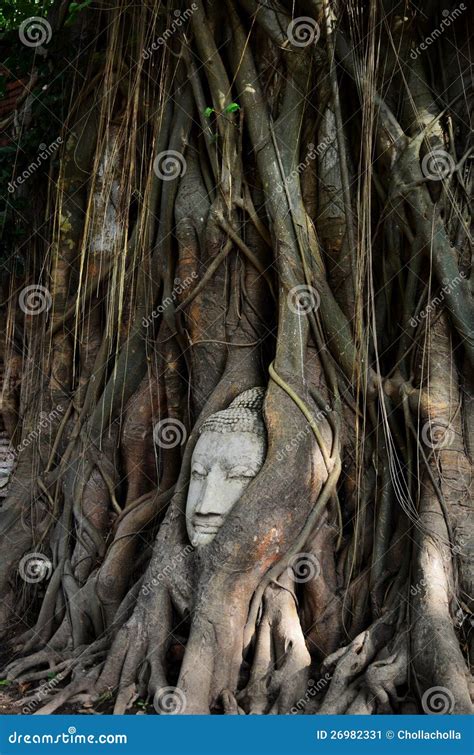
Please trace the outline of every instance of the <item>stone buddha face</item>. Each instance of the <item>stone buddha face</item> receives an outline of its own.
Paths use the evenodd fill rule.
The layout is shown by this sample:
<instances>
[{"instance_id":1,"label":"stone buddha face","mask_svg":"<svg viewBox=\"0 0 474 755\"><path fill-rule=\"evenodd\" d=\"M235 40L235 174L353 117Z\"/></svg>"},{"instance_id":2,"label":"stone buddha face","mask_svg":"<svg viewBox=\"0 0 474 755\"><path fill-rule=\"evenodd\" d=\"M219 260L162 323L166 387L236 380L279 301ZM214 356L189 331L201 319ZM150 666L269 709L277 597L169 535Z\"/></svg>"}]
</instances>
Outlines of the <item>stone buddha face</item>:
<instances>
[{"instance_id":1,"label":"stone buddha face","mask_svg":"<svg viewBox=\"0 0 474 755\"><path fill-rule=\"evenodd\" d=\"M227 515L251 481L258 473L264 462L266 451L266 433L262 415L264 388L254 388L239 395L227 409L212 415L205 421L200 430L200 436L193 453L191 464L191 474L186 509L186 523L189 539L194 547L201 547L211 542L224 522Z\"/></svg>"}]
</instances>

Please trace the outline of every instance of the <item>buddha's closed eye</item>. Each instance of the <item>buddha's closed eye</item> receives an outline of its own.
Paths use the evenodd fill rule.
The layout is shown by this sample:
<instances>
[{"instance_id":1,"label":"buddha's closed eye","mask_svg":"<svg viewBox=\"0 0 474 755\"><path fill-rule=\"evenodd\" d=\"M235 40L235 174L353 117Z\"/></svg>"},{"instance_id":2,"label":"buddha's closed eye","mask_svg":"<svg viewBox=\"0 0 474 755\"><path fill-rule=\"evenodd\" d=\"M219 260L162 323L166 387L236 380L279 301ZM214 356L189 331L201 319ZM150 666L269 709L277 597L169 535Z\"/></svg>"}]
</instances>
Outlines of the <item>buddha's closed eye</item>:
<instances>
[{"instance_id":1,"label":"buddha's closed eye","mask_svg":"<svg viewBox=\"0 0 474 755\"><path fill-rule=\"evenodd\" d=\"M244 479L256 477L257 472L254 468L239 466L228 471L226 475L228 479ZM208 470L200 465L195 465L191 472L192 479L201 480L206 478L208 474Z\"/></svg>"},{"instance_id":2,"label":"buddha's closed eye","mask_svg":"<svg viewBox=\"0 0 474 755\"><path fill-rule=\"evenodd\" d=\"M199 464L195 464L192 469L191 475L193 479L199 480L204 479L207 475L208 473L206 468Z\"/></svg>"},{"instance_id":3,"label":"buddha's closed eye","mask_svg":"<svg viewBox=\"0 0 474 755\"><path fill-rule=\"evenodd\" d=\"M256 476L257 471L252 468L239 466L239 467L232 468L228 473L227 476L230 480L231 479L252 478Z\"/></svg>"}]
</instances>

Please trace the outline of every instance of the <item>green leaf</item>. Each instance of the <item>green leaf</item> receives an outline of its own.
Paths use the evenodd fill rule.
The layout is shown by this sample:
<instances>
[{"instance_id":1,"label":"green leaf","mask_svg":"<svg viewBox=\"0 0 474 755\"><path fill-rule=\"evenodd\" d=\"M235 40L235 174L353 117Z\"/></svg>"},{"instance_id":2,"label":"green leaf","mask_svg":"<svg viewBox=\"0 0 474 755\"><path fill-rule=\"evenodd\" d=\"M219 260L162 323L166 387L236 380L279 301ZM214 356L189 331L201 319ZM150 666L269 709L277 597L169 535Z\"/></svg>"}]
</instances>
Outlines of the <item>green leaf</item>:
<instances>
[{"instance_id":1,"label":"green leaf","mask_svg":"<svg viewBox=\"0 0 474 755\"><path fill-rule=\"evenodd\" d=\"M215 111L212 107L208 107L203 111L203 115L207 118L208 118L212 115L211 114L215 112Z\"/></svg>"},{"instance_id":2,"label":"green leaf","mask_svg":"<svg viewBox=\"0 0 474 755\"><path fill-rule=\"evenodd\" d=\"M3 679L4 680L0 680L0 686L8 686L11 682L9 680Z\"/></svg>"},{"instance_id":3,"label":"green leaf","mask_svg":"<svg viewBox=\"0 0 474 755\"><path fill-rule=\"evenodd\" d=\"M97 698L97 703L100 704L108 701L108 700L112 699L112 693L111 691L107 691L103 693Z\"/></svg>"},{"instance_id":4,"label":"green leaf","mask_svg":"<svg viewBox=\"0 0 474 755\"><path fill-rule=\"evenodd\" d=\"M229 113L233 113L238 111L241 109L237 102L232 102L225 108L224 112Z\"/></svg>"}]
</instances>

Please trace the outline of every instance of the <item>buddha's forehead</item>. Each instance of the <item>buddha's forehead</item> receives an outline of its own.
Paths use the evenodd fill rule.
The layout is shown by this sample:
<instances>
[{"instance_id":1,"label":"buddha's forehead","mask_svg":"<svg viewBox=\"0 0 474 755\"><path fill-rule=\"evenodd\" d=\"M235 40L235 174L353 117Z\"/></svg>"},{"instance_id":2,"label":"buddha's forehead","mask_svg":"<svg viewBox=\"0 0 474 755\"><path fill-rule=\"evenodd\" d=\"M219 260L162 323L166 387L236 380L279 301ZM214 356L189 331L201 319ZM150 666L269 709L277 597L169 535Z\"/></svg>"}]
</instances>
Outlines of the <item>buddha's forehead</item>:
<instances>
[{"instance_id":1,"label":"buddha's forehead","mask_svg":"<svg viewBox=\"0 0 474 755\"><path fill-rule=\"evenodd\" d=\"M238 431L224 432L205 431L200 436L193 453L193 460L201 463L210 464L218 462L230 465L260 462L264 459L265 447L265 439L254 433Z\"/></svg>"}]
</instances>

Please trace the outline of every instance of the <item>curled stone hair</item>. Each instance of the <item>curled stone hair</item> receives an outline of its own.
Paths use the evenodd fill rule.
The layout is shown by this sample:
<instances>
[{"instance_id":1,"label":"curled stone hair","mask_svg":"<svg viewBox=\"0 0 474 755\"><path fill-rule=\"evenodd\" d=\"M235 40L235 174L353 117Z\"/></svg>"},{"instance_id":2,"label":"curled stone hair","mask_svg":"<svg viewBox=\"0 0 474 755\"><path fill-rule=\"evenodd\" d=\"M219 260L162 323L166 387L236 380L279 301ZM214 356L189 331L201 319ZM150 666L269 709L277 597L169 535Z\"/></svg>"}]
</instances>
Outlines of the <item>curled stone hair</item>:
<instances>
[{"instance_id":1,"label":"curled stone hair","mask_svg":"<svg viewBox=\"0 0 474 755\"><path fill-rule=\"evenodd\" d=\"M222 410L211 415L205 420L200 428L200 433L212 431L221 433L234 432L250 432L266 438L266 430L263 418L263 403L265 395L265 388L261 387L255 387L239 394L232 402L227 409Z\"/></svg>"}]
</instances>

